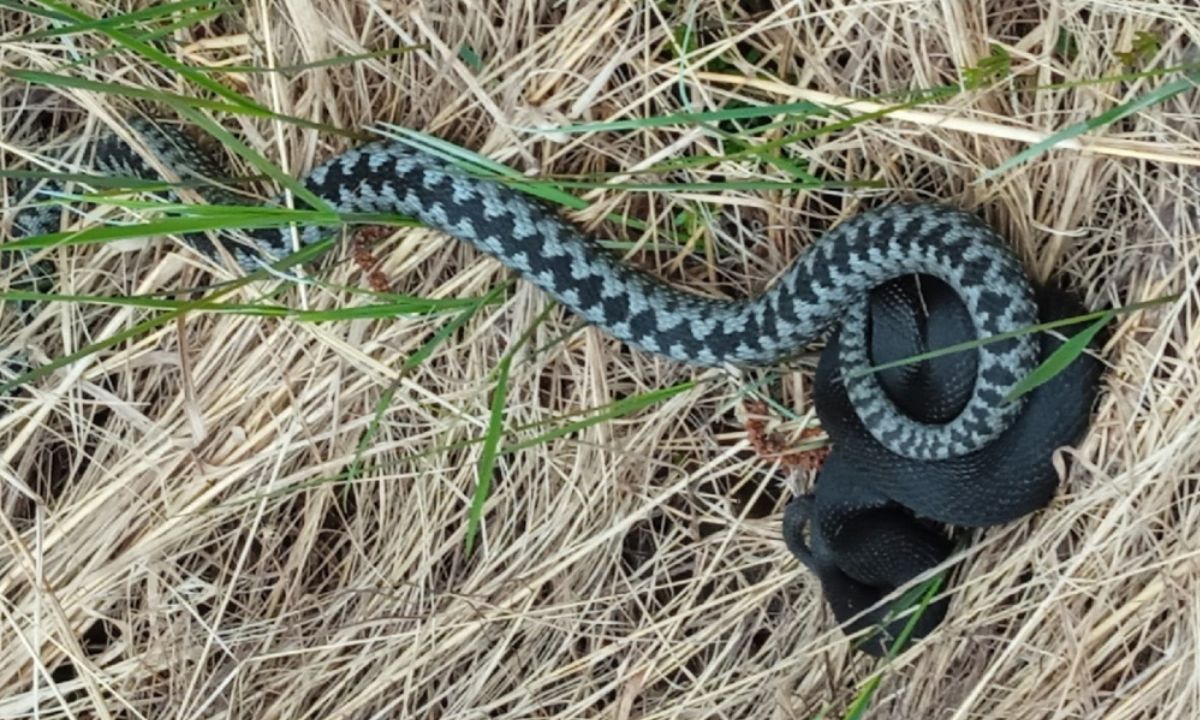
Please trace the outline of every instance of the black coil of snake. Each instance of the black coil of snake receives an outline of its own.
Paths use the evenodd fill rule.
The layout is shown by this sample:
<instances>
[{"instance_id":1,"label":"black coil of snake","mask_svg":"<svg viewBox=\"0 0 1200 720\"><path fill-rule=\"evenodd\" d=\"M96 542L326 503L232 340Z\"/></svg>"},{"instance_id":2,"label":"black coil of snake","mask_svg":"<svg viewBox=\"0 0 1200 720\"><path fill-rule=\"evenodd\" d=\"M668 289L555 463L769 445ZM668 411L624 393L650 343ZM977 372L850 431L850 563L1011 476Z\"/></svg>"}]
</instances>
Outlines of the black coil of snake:
<instances>
[{"instance_id":1,"label":"black coil of snake","mask_svg":"<svg viewBox=\"0 0 1200 720\"><path fill-rule=\"evenodd\" d=\"M896 373L845 374L923 347L923 340L905 340L884 330L899 317L920 335L918 312L895 309L904 303L880 302L900 278L921 274L943 289L954 318L949 325L965 339L1011 333L1038 322L1039 306L1027 275L997 233L972 214L937 205L891 205L852 217L827 232L762 294L740 301L717 300L679 291L613 257L549 209L501 183L476 178L444 160L401 142L377 142L343 153L310 172L302 184L338 212L407 214L495 257L592 324L635 347L685 363L704 365L768 365L791 357L839 326L822 359L818 377L817 408L837 448L811 496L796 499L785 514L785 532L790 549L816 573L840 623L949 554L945 536L925 528L928 521L978 526L1004 522L1044 505L1053 492L1052 449L1075 441L1086 422L1097 371L1085 358L1059 377L1074 378L1070 388L1044 386L1018 403L1003 399L1044 355L1048 343L1025 333L949 357L935 366L959 391L939 406L953 406L953 412L924 412L905 399L930 389L895 382ZM183 180L224 178L223 169L181 130L137 118L129 123L146 148ZM218 241L247 270L291 253L292 232L269 227ZM96 142L94 166L104 172L146 179L161 179L150 162L114 134ZM36 204L16 213L13 237L53 232L59 229L61 208ZM201 233L184 239L207 256L220 258L215 242ZM317 241L329 228L305 227L298 232L302 244ZM215 190L207 199L227 203L243 201ZM904 533L914 528L929 534L916 541ZM900 514L880 518L880 508Z\"/></svg>"}]
</instances>

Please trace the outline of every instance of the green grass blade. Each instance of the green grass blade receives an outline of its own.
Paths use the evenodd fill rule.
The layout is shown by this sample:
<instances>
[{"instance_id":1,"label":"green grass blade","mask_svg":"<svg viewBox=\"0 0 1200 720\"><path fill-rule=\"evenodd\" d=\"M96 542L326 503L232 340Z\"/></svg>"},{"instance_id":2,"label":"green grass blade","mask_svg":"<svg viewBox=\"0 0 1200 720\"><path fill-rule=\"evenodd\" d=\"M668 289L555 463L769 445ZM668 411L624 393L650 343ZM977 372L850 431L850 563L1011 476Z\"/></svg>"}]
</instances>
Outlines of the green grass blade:
<instances>
[{"instance_id":1,"label":"green grass blade","mask_svg":"<svg viewBox=\"0 0 1200 720\"><path fill-rule=\"evenodd\" d=\"M844 373L844 378L853 379L868 374L978 348L984 345L1036 332L1050 330L1105 318L1112 314L1124 314L1176 301L1182 296L1177 294L1152 300L1135 303L1109 310L1101 310L1030 326L1025 328L984 338L959 343L886 363L850 371Z\"/></svg>"},{"instance_id":2,"label":"green grass blade","mask_svg":"<svg viewBox=\"0 0 1200 720\"><path fill-rule=\"evenodd\" d=\"M941 587L944 573L936 576L906 593L897 604L903 608L904 599L915 595L920 598L919 606L913 611L902 631L888 648L887 660L893 659L906 647L917 622ZM875 673L868 679L843 717L847 720L862 720L882 680L883 670Z\"/></svg>"},{"instance_id":3,"label":"green grass blade","mask_svg":"<svg viewBox=\"0 0 1200 720\"><path fill-rule=\"evenodd\" d=\"M438 345L455 332L468 320L472 311L468 310L442 328L404 363L396 382L386 391L376 404L375 417L360 439L354 461L346 472L308 481L271 493L276 494L288 491L301 490L322 485L350 481L360 477L362 462L371 441L377 433L382 415L390 405L397 389L399 377L420 364ZM567 418L603 414L605 419L619 416L650 403L635 402L628 397L597 408L588 408L525 424L512 430L516 433L553 424ZM409 462L446 452L463 450L484 442L485 436L481 435L434 447L420 452L407 455L397 462ZM498 454L509 454L546 440L552 433L547 434L528 443L503 447ZM678 388L668 388L659 397L663 400L696 385L688 383ZM485 304L494 301L508 285L507 283L496 288L480 301ZM561 432L553 431L555 437L567 434L572 430L564 427ZM600 420L588 420L577 425L582 428Z\"/></svg>"},{"instance_id":4,"label":"green grass blade","mask_svg":"<svg viewBox=\"0 0 1200 720\"><path fill-rule=\"evenodd\" d=\"M195 302L181 302L176 308L139 322L108 337L85 346L74 352L39 366L19 375L8 381L0 382L0 397L12 390L96 353L162 327L191 310ZM242 281L232 284L213 297L219 297L250 281L247 277Z\"/></svg>"},{"instance_id":5,"label":"green grass blade","mask_svg":"<svg viewBox=\"0 0 1200 720\"><path fill-rule=\"evenodd\" d=\"M1046 138L1025 148L999 165L983 173L982 179L991 179L1048 151L1063 142L1080 136L1089 131L1118 121L1197 86L1196 72L1179 78L1148 93L1113 108L1097 116L1072 125L1052 134Z\"/></svg>"},{"instance_id":6,"label":"green grass blade","mask_svg":"<svg viewBox=\"0 0 1200 720\"><path fill-rule=\"evenodd\" d=\"M6 76L32 83L41 84L51 87L69 87L103 93L136 98L169 105L179 110L197 124L220 136L224 144L231 136L205 116L183 113L184 109L193 110L197 108L278 120L292 125L360 141L367 138L361 131L348 130L310 121L303 118L273 112L264 108L248 108L243 104L222 103L217 101L157 91L146 90L129 86L46 72L17 69L0 69L0 77ZM298 184L296 180L276 170L263 174L286 185L285 177ZM269 167L273 167L256 154L246 160L257 166L265 163ZM233 150L242 149L239 153L252 152L239 141ZM299 186L293 190L302 196L306 191Z\"/></svg>"},{"instance_id":7,"label":"green grass blade","mask_svg":"<svg viewBox=\"0 0 1200 720\"><path fill-rule=\"evenodd\" d=\"M24 238L0 244L0 253L69 245L101 244L118 240L188 234L219 230L285 227L295 222L301 222L306 225L335 226L341 222L337 214L318 211L294 211L303 216L299 221L295 216L256 212L213 216L170 217L149 222L126 225L100 226L88 228L78 231L63 231Z\"/></svg>"},{"instance_id":8,"label":"green grass blade","mask_svg":"<svg viewBox=\"0 0 1200 720\"><path fill-rule=\"evenodd\" d=\"M189 218L228 219L231 229L239 229L239 222L269 222L273 219L282 226L292 225L315 226L346 224L360 224L414 227L422 226L418 220L407 216L384 213L366 213L325 211L266 204L193 204L156 200L138 200L110 194L76 194L63 192L45 193L71 204L95 203L132 210L156 211L180 222L173 232L188 233L185 221ZM209 182L195 181L176 183L164 183L160 181L144 181L144 191L159 192L185 186L202 187L212 186ZM102 186L108 184L118 187L124 184L124 180L110 181L101 178L95 183ZM80 182L91 184L90 176L80 176ZM139 223L128 223L109 227L132 227ZM214 229L207 225L195 231Z\"/></svg>"},{"instance_id":9,"label":"green grass blade","mask_svg":"<svg viewBox=\"0 0 1200 720\"><path fill-rule=\"evenodd\" d=\"M178 103L223 113L242 113L268 117L270 113L248 112L242 106L224 102L167 93L159 90L150 90L129 86L46 72L18 69L7 69L0 71L0 77L8 77L33 84L39 84L55 87L65 87L150 101Z\"/></svg>"},{"instance_id":10,"label":"green grass blade","mask_svg":"<svg viewBox=\"0 0 1200 720\"><path fill-rule=\"evenodd\" d=\"M471 306L464 310L452 320L444 325L415 352L408 357L401 366L394 381L382 394L376 404L373 418L357 444L355 455L350 467L344 475L346 482L353 481L361 475L364 458L367 450L377 434L383 415L390 406L399 387L400 380L410 372L424 362L436 349L469 321L479 309L498 300L507 288L511 285L511 281L497 286Z\"/></svg>"},{"instance_id":11,"label":"green grass blade","mask_svg":"<svg viewBox=\"0 0 1200 720\"><path fill-rule=\"evenodd\" d=\"M408 128L387 124L380 124L375 129L379 134L409 143L415 147L457 164L478 177L500 181L520 191L548 202L573 210L587 209L592 204L563 190L555 180L534 180L512 168L465 148ZM608 221L641 231L650 229L646 222L611 212L604 217ZM597 242L602 246L614 249L627 248L627 243L598 238ZM672 237L671 241L681 248L685 244L684 240ZM600 184L596 187L611 187L611 184ZM671 184L668 189L676 187Z\"/></svg>"},{"instance_id":12,"label":"green grass blade","mask_svg":"<svg viewBox=\"0 0 1200 720\"><path fill-rule=\"evenodd\" d=\"M527 127L520 130L534 134L572 134L630 130L680 125L686 125L782 115L802 117L827 114L827 110L818 104L806 101L801 102L696 112L684 112L650 117L585 123L547 128Z\"/></svg>"},{"instance_id":13,"label":"green grass blade","mask_svg":"<svg viewBox=\"0 0 1200 720\"><path fill-rule=\"evenodd\" d=\"M176 308L167 310L159 315L149 318L111 336L85 346L72 353L30 370L0 384L0 397L14 389L91 355L158 328L180 317L198 305L215 300L251 283L268 277L268 270L261 269L228 283L214 291L210 296L198 300L181 302ZM310 261L327 250L331 242L326 240L304 248L300 251L275 263L272 267L277 272ZM8 244L0 244L1 249Z\"/></svg>"},{"instance_id":14,"label":"green grass blade","mask_svg":"<svg viewBox=\"0 0 1200 720\"><path fill-rule=\"evenodd\" d=\"M496 372L496 381L492 394L489 418L482 449L477 465L477 476L476 485L469 511L465 539L465 554L470 555L473 551L476 539L482 519L483 509L489 496L500 441L503 435L508 383L513 355L510 351L501 359Z\"/></svg>"},{"instance_id":15,"label":"green grass blade","mask_svg":"<svg viewBox=\"0 0 1200 720\"><path fill-rule=\"evenodd\" d=\"M178 2L157 4L144 9L111 17L79 22L70 22L64 15L53 18L61 22L68 22L68 26L50 28L29 33L12 39L11 42L26 42L48 38L111 28L121 28L161 18L199 8L206 8L203 12L207 13L220 12L234 8L232 4L225 4L210 8L213 0L182 0Z\"/></svg>"},{"instance_id":16,"label":"green grass blade","mask_svg":"<svg viewBox=\"0 0 1200 720\"><path fill-rule=\"evenodd\" d=\"M1194 76L1200 72L1200 62L1193 62L1184 64L1155 68L1133 72L1128 72L1089 78L1036 85L1031 89L1040 92L1121 83L1128 83L1147 78L1156 78L1181 73Z\"/></svg>"},{"instance_id":17,"label":"green grass blade","mask_svg":"<svg viewBox=\"0 0 1200 720\"><path fill-rule=\"evenodd\" d=\"M116 297L110 296L50 293L42 293L30 291L8 290L0 292L0 299L23 302L52 303L56 302L85 305L124 307L138 307L148 309L184 310L220 314L247 314L269 316L280 316L288 314L288 307L239 303L225 303L203 300L190 302L143 296L132 296Z\"/></svg>"},{"instance_id":18,"label":"green grass blade","mask_svg":"<svg viewBox=\"0 0 1200 720\"><path fill-rule=\"evenodd\" d=\"M396 125L381 124L376 127L378 133L407 143L419 149L455 163L472 173L500 180L526 193L550 202L573 209L587 208L588 202L560 190L549 183L533 181L518 171L475 152L433 136Z\"/></svg>"},{"instance_id":19,"label":"green grass blade","mask_svg":"<svg viewBox=\"0 0 1200 720\"><path fill-rule=\"evenodd\" d=\"M228 103L126 87L121 85L34 71L14 70L7 74L32 82L69 86L99 92L119 93L168 105L206 131L261 172L289 190L310 207L326 210L330 207L295 178L285 173L247 146L218 124L199 112L197 108L262 117L280 117L268 109L228 88L207 75L178 62L152 45L110 24L96 28L95 19L52 0L39 0L42 4L71 17L74 27L91 23L91 28L100 30L115 42L168 69L179 73L196 85L226 99ZM317 125L298 118L279 118L306 127Z\"/></svg>"},{"instance_id":20,"label":"green grass blade","mask_svg":"<svg viewBox=\"0 0 1200 720\"><path fill-rule=\"evenodd\" d=\"M118 27L106 26L98 29L105 35L118 44L156 63L162 67L177 73L197 86L205 89L217 96L224 98L244 112L271 116L271 111L250 99L232 90L193 68L177 61L170 55ZM96 22L96 19L71 7L70 5L52 0L37 0L42 6L69 18L74 25Z\"/></svg>"},{"instance_id":21,"label":"green grass blade","mask_svg":"<svg viewBox=\"0 0 1200 720\"><path fill-rule=\"evenodd\" d=\"M1005 402L1011 402L1047 382L1063 371L1077 358L1085 352L1092 341L1104 326L1116 315L1116 311L1109 311L1087 328L1077 333L1064 342L1033 371L1022 379L1005 397Z\"/></svg>"},{"instance_id":22,"label":"green grass blade","mask_svg":"<svg viewBox=\"0 0 1200 720\"><path fill-rule=\"evenodd\" d=\"M533 438L506 446L502 451L506 454L516 452L574 433L601 422L621 417L666 400L696 387L696 381L685 381L672 386L657 389L620 399L596 409L595 413L576 421L552 429Z\"/></svg>"},{"instance_id":23,"label":"green grass blade","mask_svg":"<svg viewBox=\"0 0 1200 720\"><path fill-rule=\"evenodd\" d=\"M372 213L337 213L333 211L301 209L264 205L194 205L166 202L130 200L108 195L53 193L70 203L102 203L116 207L164 212L169 216L145 222L103 225L26 237L0 244L0 252L14 252L63 246L99 244L120 240L165 236L179 236L216 231L231 231L290 227L294 225L305 227L333 228L343 225L382 225L404 227L420 226L420 222L403 216ZM146 181L147 188L160 189L164 187L161 182ZM119 181L99 179L96 184L118 184ZM79 176L80 181L91 184L92 176Z\"/></svg>"},{"instance_id":24,"label":"green grass blade","mask_svg":"<svg viewBox=\"0 0 1200 720\"><path fill-rule=\"evenodd\" d=\"M737 191L772 191L832 187L836 183L827 183L819 180L813 181L781 181L753 180L741 181L709 182L611 183L600 181L583 181L557 180L553 183L559 187L583 189L608 189L641 192L702 192L715 193Z\"/></svg>"},{"instance_id":25,"label":"green grass blade","mask_svg":"<svg viewBox=\"0 0 1200 720\"><path fill-rule=\"evenodd\" d=\"M27 2L14 2L11 0L0 0L0 9L5 9L20 13L48 19L57 22L70 22L71 20L67 15L48 10L38 8Z\"/></svg>"},{"instance_id":26,"label":"green grass blade","mask_svg":"<svg viewBox=\"0 0 1200 720\"><path fill-rule=\"evenodd\" d=\"M225 9L193 11L181 17L173 22L157 25L151 30L141 32L137 37L144 42L153 42L165 39L166 44L174 44L173 37L181 31L192 28L196 25L212 19L221 15ZM80 54L75 60L58 66L59 71L88 65L100 59L117 55L124 51L118 46L110 47L88 54Z\"/></svg>"},{"instance_id":27,"label":"green grass blade","mask_svg":"<svg viewBox=\"0 0 1200 720\"><path fill-rule=\"evenodd\" d=\"M260 154L249 147L221 125L213 121L187 104L179 104L171 103L179 112L220 142L225 147L232 151L263 174L273 179L281 186L289 190L311 208L332 213L332 208L329 203L317 196L305 186L303 182L283 171Z\"/></svg>"},{"instance_id":28,"label":"green grass blade","mask_svg":"<svg viewBox=\"0 0 1200 720\"><path fill-rule=\"evenodd\" d=\"M424 362L435 351L437 347L460 329L481 309L486 306L498 303L503 295L513 284L511 280L498 285L440 329L435 335L420 348L406 359L400 369L400 373L406 373L414 369Z\"/></svg>"},{"instance_id":29,"label":"green grass blade","mask_svg":"<svg viewBox=\"0 0 1200 720\"><path fill-rule=\"evenodd\" d=\"M47 293L19 290L0 291L0 299L21 302L53 303L58 302L85 305L133 307L163 310L185 310L189 312L245 315L291 319L299 322L318 323L360 319L386 318L407 315L423 315L474 308L480 304L481 298L467 298L431 299L416 297L400 297L392 301L359 306L317 311L292 308L287 306L264 303L226 303L202 300L188 302L149 296L114 296Z\"/></svg>"},{"instance_id":30,"label":"green grass blade","mask_svg":"<svg viewBox=\"0 0 1200 720\"><path fill-rule=\"evenodd\" d=\"M872 111L850 116L815 128L808 128L768 141L743 147L733 151L717 155L687 156L657 164L650 171L656 172L703 167L730 161L748 158L761 158L802 141L828 135L873 120L885 117L899 110L911 108L923 104L929 100L928 94L923 93L918 97ZM835 105L823 106L830 114L839 113L843 110Z\"/></svg>"},{"instance_id":31,"label":"green grass blade","mask_svg":"<svg viewBox=\"0 0 1200 720\"><path fill-rule=\"evenodd\" d=\"M777 168L790 176L798 178L816 188L835 188L835 186L847 188L853 187L876 188L881 188L885 185L880 181L843 181L839 182L824 180L812 174L799 164L782 155L769 154L761 156L762 161Z\"/></svg>"},{"instance_id":32,"label":"green grass blade","mask_svg":"<svg viewBox=\"0 0 1200 720\"><path fill-rule=\"evenodd\" d=\"M424 44L391 48L365 53L331 57L298 64L272 67L265 67L246 65L231 65L209 68L198 68L199 71L226 74L256 74L277 73L287 75L333 66L351 65L367 60L376 60L418 51L428 51L431 46Z\"/></svg>"},{"instance_id":33,"label":"green grass blade","mask_svg":"<svg viewBox=\"0 0 1200 720\"><path fill-rule=\"evenodd\" d=\"M945 573L942 572L910 590L901 597L896 607L897 616L916 605L905 626L888 649L888 659L894 658L906 647L918 621L940 589L945 579Z\"/></svg>"},{"instance_id":34,"label":"green grass blade","mask_svg":"<svg viewBox=\"0 0 1200 720\"><path fill-rule=\"evenodd\" d=\"M488 425L483 438L483 446L477 466L477 482L468 514L465 542L465 554L470 556L482 520L483 510L489 496L500 442L505 432L505 413L508 383L513 359L523 346L528 344L537 328L554 308L556 304L548 304L517 341L508 348L496 369L496 381L491 401Z\"/></svg>"},{"instance_id":35,"label":"green grass blade","mask_svg":"<svg viewBox=\"0 0 1200 720\"><path fill-rule=\"evenodd\" d=\"M302 322L315 323L336 322L360 319L383 319L409 315L426 315L464 309L474 310L491 303L483 302L483 298L449 298L445 299L413 297L406 300L387 303L380 303L321 311L301 310L287 308L285 316Z\"/></svg>"},{"instance_id":36,"label":"green grass blade","mask_svg":"<svg viewBox=\"0 0 1200 720\"><path fill-rule=\"evenodd\" d=\"M198 188L212 185L205 180L191 179L176 182L119 176L106 176L84 173L65 173L34 170L13 170L1 169L0 179L11 179L27 181L46 181L63 184L69 183L82 184L98 188L109 188L121 190L135 190L147 192L166 191L180 187ZM70 195L63 193L64 197L73 202L95 202L104 200L104 196Z\"/></svg>"}]
</instances>

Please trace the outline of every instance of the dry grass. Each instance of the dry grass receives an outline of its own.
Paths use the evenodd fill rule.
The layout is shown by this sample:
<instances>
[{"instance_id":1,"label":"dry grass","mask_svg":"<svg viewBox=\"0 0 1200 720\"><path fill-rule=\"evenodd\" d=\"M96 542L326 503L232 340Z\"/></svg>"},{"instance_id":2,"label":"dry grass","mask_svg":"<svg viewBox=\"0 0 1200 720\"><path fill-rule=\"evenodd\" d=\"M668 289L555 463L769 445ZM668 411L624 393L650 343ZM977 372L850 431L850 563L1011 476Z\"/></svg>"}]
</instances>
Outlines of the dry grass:
<instances>
[{"instance_id":1,"label":"dry grass","mask_svg":"<svg viewBox=\"0 0 1200 720\"><path fill-rule=\"evenodd\" d=\"M780 499L812 478L788 477L754 455L737 416L745 381L641 356L574 322L532 287L518 282L499 304L484 308L410 374L396 371L451 315L316 323L242 315L194 314L80 359L33 384L0 423L0 718L807 717L844 712L876 665L849 652L809 575L786 553L779 536ZM1062 276L1098 308L1183 293L1177 302L1118 318L1103 354L1109 366L1092 433L1074 453L1058 499L1043 513L985 533L966 554L947 623L886 671L869 718L1194 718L1200 715L1200 289L1200 131L1196 91L1187 92L983 183L977 178L1037 138L1150 91L1161 78L1032 91L1030 86L1113 75L1140 29L1163 37L1152 67L1186 62L1200 37L1200 13L1174 1L961 3L895 2L741 3L748 9L717 14L716 3L496 2L360 3L302 0L254 3L176 33L175 57L195 65L289 65L415 43L420 51L286 75L217 73L212 77L278 111L352 129L384 121L425 130L530 172L589 175L729 149L699 126L544 137L528 127L676 112L747 102L853 99L956 81L998 42L1021 77L808 140L795 153L827 180L880 180L886 191L585 193L595 204L574 219L654 249L636 257L670 280L707 293L752 293L834 220L889 197L932 197L981 210L1008 234L1038 277ZM230 278L168 240L49 250L66 292L116 296L173 290ZM696 377L704 381L652 407L500 456L477 552L464 554L464 534L498 361L532 327L532 345L516 353L507 385L504 447L568 422L568 415ZM129 109L128 101L77 90L43 91L2 79L6 161L47 159L37 122L55 118L54 145L77 148ZM400 227L374 248L401 292L433 298L481 297L507 275L496 263L433 233ZM128 328L148 310L56 302L26 320L4 306L2 343L44 363ZM292 173L345 147L328 133L221 113L224 125ZM108 42L90 33L0 44L0 66L47 70ZM72 75L185 94L195 89L126 51L68 70ZM672 180L790 179L753 160L676 174ZM363 303L346 291L308 286L291 290L287 303L317 309ZM709 213L686 253L661 235L680 212ZM806 375L773 380L770 393L801 416L808 411ZM344 480L381 399L394 387L358 477ZM361 288L367 280L343 251L324 279ZM8 9L0 17L7 37L45 24ZM607 212L643 219L657 230L640 234L600 221ZM691 23L697 48L681 57L671 33ZM456 51L466 43L484 63L476 69ZM86 4L90 14L117 12L117 3Z\"/></svg>"}]
</instances>

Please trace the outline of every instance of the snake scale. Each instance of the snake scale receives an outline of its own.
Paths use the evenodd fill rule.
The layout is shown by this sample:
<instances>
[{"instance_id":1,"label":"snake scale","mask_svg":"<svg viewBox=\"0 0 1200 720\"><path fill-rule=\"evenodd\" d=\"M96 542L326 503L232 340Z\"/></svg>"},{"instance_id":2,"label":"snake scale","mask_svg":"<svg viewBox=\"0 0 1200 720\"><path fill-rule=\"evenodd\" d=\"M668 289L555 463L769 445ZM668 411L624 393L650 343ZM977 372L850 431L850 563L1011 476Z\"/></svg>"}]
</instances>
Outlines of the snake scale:
<instances>
[{"instance_id":1,"label":"snake scale","mask_svg":"<svg viewBox=\"0 0 1200 720\"><path fill-rule=\"evenodd\" d=\"M934 468L977 456L1019 427L1028 401L1004 402L1004 398L1036 365L1043 350L1034 336L1019 333L956 356L959 369L969 361L971 377L958 384L965 394L952 417L923 416L905 410L876 373L852 374L873 364L872 290L916 273L942 283L962 307L960 315L971 338L1014 333L1038 321L1039 308L1030 280L998 234L973 214L934 204L892 204L851 217L825 233L762 293L743 300L721 300L683 292L619 260L551 210L501 182L478 178L441 158L401 142L380 141L344 152L311 171L301 183L339 213L398 213L415 218L494 257L596 327L637 348L685 363L707 366L773 365L797 354L836 327L836 372L822 382L840 390L855 428L835 440L841 451L833 464L850 466L861 455L869 472L880 457L902 461L904 472L885 468L893 483L919 498L904 511L947 523L965 518L940 512L937 490L925 477ZM129 125L146 149L183 180L213 180L226 174L184 131L155 121L134 118ZM291 253L293 233L287 228L265 228L213 240L199 233L184 239L202 253L218 259L218 244L247 270ZM784 522L792 551L814 569L837 553L821 544L816 522L811 529L813 548L800 537L821 506L820 497L796 500ZM159 180L154 164L114 134L96 142L93 165L104 173ZM59 229L62 208L38 204L19 211L13 220L13 236L37 235ZM1018 489L993 491L1025 511L1045 503L1044 493L1031 500ZM945 546L931 540L932 550L912 549L923 568L947 556ZM1037 466L1049 463L1042 442L1031 452L1010 441L1008 448ZM842 506L872 507L877 498L861 499L849 491L832 494ZM304 226L297 232L302 245L316 241L330 229ZM836 615L838 589L818 571ZM235 195L209 192L209 201L242 202ZM863 454L852 449L861 435L871 450ZM878 555L880 543L867 540L871 557ZM859 523L857 532L869 539L870 528ZM965 512L966 520L992 520ZM822 478L817 488L837 485ZM885 492L886 503L899 500Z\"/></svg>"}]
</instances>

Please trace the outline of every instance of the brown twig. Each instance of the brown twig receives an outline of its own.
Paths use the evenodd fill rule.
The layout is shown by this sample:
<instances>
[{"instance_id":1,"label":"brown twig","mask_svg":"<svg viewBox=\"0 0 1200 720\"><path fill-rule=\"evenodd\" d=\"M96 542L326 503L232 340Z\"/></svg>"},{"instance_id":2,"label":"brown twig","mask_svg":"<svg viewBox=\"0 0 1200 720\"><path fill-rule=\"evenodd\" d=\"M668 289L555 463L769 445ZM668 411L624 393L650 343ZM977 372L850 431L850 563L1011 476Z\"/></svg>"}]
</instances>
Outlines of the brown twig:
<instances>
[{"instance_id":1,"label":"brown twig","mask_svg":"<svg viewBox=\"0 0 1200 720\"><path fill-rule=\"evenodd\" d=\"M358 230L353 241L353 258L355 262L366 275L369 286L374 290L382 293L391 291L391 283L385 274L377 268L381 262L370 250L368 245L378 241L387 235L386 228L370 226Z\"/></svg>"},{"instance_id":2,"label":"brown twig","mask_svg":"<svg viewBox=\"0 0 1200 720\"><path fill-rule=\"evenodd\" d=\"M792 446L780 432L767 432L766 423L769 413L766 403L758 400L749 400L744 403L746 418L744 423L749 441L759 455L765 459L779 462L786 467L807 470L819 469L828 456L830 449L827 445L805 450L793 450ZM805 427L800 434L800 441L821 437L825 434L821 429L814 427Z\"/></svg>"}]
</instances>

